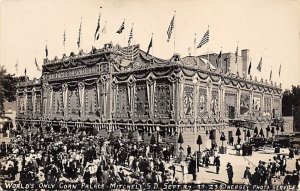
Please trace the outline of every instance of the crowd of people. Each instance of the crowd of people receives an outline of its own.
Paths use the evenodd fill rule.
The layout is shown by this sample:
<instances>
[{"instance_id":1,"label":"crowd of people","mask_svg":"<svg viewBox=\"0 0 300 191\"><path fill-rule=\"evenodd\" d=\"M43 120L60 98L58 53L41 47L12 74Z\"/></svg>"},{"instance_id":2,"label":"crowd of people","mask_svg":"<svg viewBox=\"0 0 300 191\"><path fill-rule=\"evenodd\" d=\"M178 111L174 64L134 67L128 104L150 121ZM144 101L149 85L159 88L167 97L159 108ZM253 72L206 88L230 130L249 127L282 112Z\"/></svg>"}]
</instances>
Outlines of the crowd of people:
<instances>
[{"instance_id":1,"label":"crowd of people","mask_svg":"<svg viewBox=\"0 0 300 191\"><path fill-rule=\"evenodd\" d=\"M84 136L81 134L62 134L53 132L46 136L39 135L32 137L28 141L27 137L18 136L12 139L10 146L6 148L2 155L5 157L5 163L0 166L1 173L6 180L16 180L16 175L20 173L18 181L23 184L44 182L48 184L54 184L60 181L71 182L83 182L88 185L97 184L109 185L111 183L133 184L152 183L156 183L161 184L165 182L171 183L177 181L175 176L176 170L175 165L166 166L166 163L170 161L170 158L174 156L174 145L170 144L166 144L158 146L145 143L125 140L120 138L114 138L111 140L105 139L99 136Z\"/></svg>"},{"instance_id":2,"label":"crowd of people","mask_svg":"<svg viewBox=\"0 0 300 191\"><path fill-rule=\"evenodd\" d=\"M117 137L109 138L104 138L100 136L86 135L82 133L65 133L49 132L45 135L39 134L29 137L19 135L11 139L11 144L7 145L2 143L0 148L2 160L0 167L1 180L11 181L15 181L25 184L31 183L38 184L41 182L48 184L55 184L59 182L76 183L84 183L88 185L102 184L107 186L112 183L129 184L133 184L156 183L160 185L164 183L177 184L178 180L176 173L181 172L179 176L184 178L186 174L192 174L193 180L197 180L197 173L200 167L208 168L211 164L215 166L217 175L220 172L221 160L219 155L215 155L215 150L209 149L205 149L200 152L193 153L190 146L187 147L186 153L182 147L176 157L174 153L174 145L169 143L158 145L151 145L147 143L128 140ZM248 166L245 170L243 177L245 184L254 185L271 185L276 180L280 181L280 176L285 176L282 184L293 185L299 185L300 160L296 161L296 170L291 172L286 170L287 160L286 156L279 154L267 162L261 161L252 169ZM226 170L228 177L228 184L233 184L234 173L232 164L229 162L226 166ZM242 156L252 156L252 148L247 142L241 146ZM210 161L213 156L214 160Z\"/></svg>"},{"instance_id":3,"label":"crowd of people","mask_svg":"<svg viewBox=\"0 0 300 191\"><path fill-rule=\"evenodd\" d=\"M278 154L279 155L275 156L267 162L259 160L259 164L253 169L255 170L253 174L250 172L250 168L251 167L247 166L244 172L243 178L245 182L245 184L260 185L266 185L271 186L276 181L281 181L282 184L287 185L298 186L299 182L299 170L294 170L293 172L289 171L286 170L287 164L287 160L285 156L286 155L282 155ZM280 176L284 176L283 182L280 178Z\"/></svg>"}]
</instances>

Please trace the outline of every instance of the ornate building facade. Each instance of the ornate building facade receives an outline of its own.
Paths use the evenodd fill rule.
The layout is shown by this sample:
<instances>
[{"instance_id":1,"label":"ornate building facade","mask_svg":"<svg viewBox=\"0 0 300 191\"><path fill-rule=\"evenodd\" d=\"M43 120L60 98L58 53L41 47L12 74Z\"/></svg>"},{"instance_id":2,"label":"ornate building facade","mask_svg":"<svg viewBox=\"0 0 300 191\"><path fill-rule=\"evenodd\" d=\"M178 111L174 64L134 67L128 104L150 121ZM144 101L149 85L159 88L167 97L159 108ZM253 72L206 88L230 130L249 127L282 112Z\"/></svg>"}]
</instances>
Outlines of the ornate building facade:
<instances>
[{"instance_id":1,"label":"ornate building facade","mask_svg":"<svg viewBox=\"0 0 300 191\"><path fill-rule=\"evenodd\" d=\"M196 139L200 134L204 143L208 142L208 132L215 133L214 140L219 146L221 132L225 133L227 141L230 136L235 136L236 127L232 124L237 121L242 124L242 141L246 140L246 130L250 129L253 133L254 126L265 130L274 118L281 118L281 87L275 83L261 80L243 75L233 74L229 70L217 67L201 56L189 56L181 58L179 54L174 54L170 60L163 60L147 54L136 45L128 47L122 47L106 44L102 49L94 49L88 54L81 52L77 55L72 54L68 57L64 56L60 59L56 58L52 60L45 59L41 79L26 82L18 84L17 99L17 122L20 127L43 128L48 125L58 132L61 127L67 127L69 132L76 132L81 127L88 129L97 128L100 136L108 136L108 132L114 132L115 136L127 136L128 131L134 131L134 138L140 141L149 141L153 133L160 143L173 143L177 146L178 135L181 131L184 139L184 145L188 144L196 148Z\"/></svg>"}]
</instances>

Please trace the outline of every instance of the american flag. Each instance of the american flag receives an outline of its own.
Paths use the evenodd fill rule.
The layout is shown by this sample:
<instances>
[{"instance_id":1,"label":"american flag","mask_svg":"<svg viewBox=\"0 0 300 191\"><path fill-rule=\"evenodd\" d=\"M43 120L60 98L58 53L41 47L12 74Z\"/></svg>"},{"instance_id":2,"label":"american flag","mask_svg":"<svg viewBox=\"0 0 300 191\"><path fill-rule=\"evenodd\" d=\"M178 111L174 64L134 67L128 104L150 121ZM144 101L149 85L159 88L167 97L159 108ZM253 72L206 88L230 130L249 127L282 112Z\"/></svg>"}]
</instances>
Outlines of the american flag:
<instances>
[{"instance_id":1,"label":"american flag","mask_svg":"<svg viewBox=\"0 0 300 191\"><path fill-rule=\"evenodd\" d=\"M47 43L45 49L46 57L48 57L48 52Z\"/></svg>"},{"instance_id":2,"label":"american flag","mask_svg":"<svg viewBox=\"0 0 300 191\"><path fill-rule=\"evenodd\" d=\"M81 30L82 22L80 23L79 32L78 40L77 43L79 49L80 47L81 33Z\"/></svg>"},{"instance_id":3,"label":"american flag","mask_svg":"<svg viewBox=\"0 0 300 191\"><path fill-rule=\"evenodd\" d=\"M66 38L66 31L64 29L63 40L63 44L65 48Z\"/></svg>"},{"instance_id":4,"label":"american flag","mask_svg":"<svg viewBox=\"0 0 300 191\"><path fill-rule=\"evenodd\" d=\"M35 64L38 71L41 71L37 63L36 57L35 59Z\"/></svg>"},{"instance_id":5,"label":"american flag","mask_svg":"<svg viewBox=\"0 0 300 191\"><path fill-rule=\"evenodd\" d=\"M147 57L149 52L150 50L150 49L153 45L152 39L153 37L152 35L150 42L148 46L148 49L146 55Z\"/></svg>"},{"instance_id":6,"label":"american flag","mask_svg":"<svg viewBox=\"0 0 300 191\"><path fill-rule=\"evenodd\" d=\"M252 68L251 64L252 66L251 62L251 60L249 66L248 71L248 75L250 75L251 71L251 66Z\"/></svg>"},{"instance_id":7,"label":"american flag","mask_svg":"<svg viewBox=\"0 0 300 191\"><path fill-rule=\"evenodd\" d=\"M18 64L19 60L18 59L15 65L16 73L18 73Z\"/></svg>"},{"instance_id":8,"label":"american flag","mask_svg":"<svg viewBox=\"0 0 300 191\"><path fill-rule=\"evenodd\" d=\"M235 63L237 63L238 57L238 46L237 46L235 54L236 58Z\"/></svg>"},{"instance_id":9,"label":"american flag","mask_svg":"<svg viewBox=\"0 0 300 191\"><path fill-rule=\"evenodd\" d=\"M131 40L133 37L133 27L132 27L130 32L128 42L128 46L130 46Z\"/></svg>"},{"instance_id":10,"label":"american flag","mask_svg":"<svg viewBox=\"0 0 300 191\"><path fill-rule=\"evenodd\" d=\"M280 63L279 72L279 78L281 74L281 65Z\"/></svg>"},{"instance_id":11,"label":"american flag","mask_svg":"<svg viewBox=\"0 0 300 191\"><path fill-rule=\"evenodd\" d=\"M167 41L168 43L171 37L173 28L174 28L174 23L175 15L174 15L170 23L169 27L167 31L167 35L168 37Z\"/></svg>"},{"instance_id":12,"label":"american flag","mask_svg":"<svg viewBox=\"0 0 300 191\"><path fill-rule=\"evenodd\" d=\"M96 29L94 36L94 40L98 40L99 39L100 31L99 33L100 27L100 23L101 13L99 13L99 15Z\"/></svg>"},{"instance_id":13,"label":"american flag","mask_svg":"<svg viewBox=\"0 0 300 191\"><path fill-rule=\"evenodd\" d=\"M261 72L262 66L262 56L260 60L260 61L257 67L257 69L260 73Z\"/></svg>"},{"instance_id":14,"label":"american flag","mask_svg":"<svg viewBox=\"0 0 300 191\"><path fill-rule=\"evenodd\" d=\"M200 48L201 47L209 41L209 30L207 30L207 31L204 35L199 44L197 47L198 48Z\"/></svg>"},{"instance_id":15,"label":"american flag","mask_svg":"<svg viewBox=\"0 0 300 191\"><path fill-rule=\"evenodd\" d=\"M121 34L122 32L125 28L125 22L124 20L120 27L116 33Z\"/></svg>"}]
</instances>

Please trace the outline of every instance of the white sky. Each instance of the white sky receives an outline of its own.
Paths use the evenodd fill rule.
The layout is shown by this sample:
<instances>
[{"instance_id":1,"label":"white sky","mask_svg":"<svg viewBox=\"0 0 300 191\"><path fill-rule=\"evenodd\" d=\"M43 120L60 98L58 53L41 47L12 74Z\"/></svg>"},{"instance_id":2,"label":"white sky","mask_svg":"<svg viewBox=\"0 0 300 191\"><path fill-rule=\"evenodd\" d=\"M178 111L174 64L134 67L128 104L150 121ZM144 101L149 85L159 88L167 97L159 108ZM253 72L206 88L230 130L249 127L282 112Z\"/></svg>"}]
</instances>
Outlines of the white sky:
<instances>
[{"instance_id":1,"label":"white sky","mask_svg":"<svg viewBox=\"0 0 300 191\"><path fill-rule=\"evenodd\" d=\"M196 51L197 55L210 51L218 53L222 47L223 52L235 52L238 40L240 49L249 49L252 60L252 74L259 78L269 79L270 70L273 69L273 82L282 83L283 88L289 88L293 85L300 85L300 0L294 0L208 0L154 0L150 1L142 0L24 0L2 0L0 6L0 65L4 65L10 73L16 73L15 65L18 59L18 75L24 75L24 69L27 68L27 74L30 78L42 76L37 70L34 63L35 56L41 67L45 53L45 46L47 41L50 60L57 56L61 58L64 52L63 41L64 28L66 32L66 52L68 56L71 51L78 53L77 44L79 24L82 16L82 47L85 52L91 50L92 45L101 48L104 43L112 41L114 44L119 43L122 47L127 45L130 30L133 22L133 41L146 51L152 34L154 32L153 45L153 55L167 59L171 57L174 50L173 45L174 33L176 37L176 47L175 51L183 57L188 55L189 46L193 50L194 33L197 33L197 44L210 26L210 42ZM107 33L101 36L99 41L94 42L94 35L100 10L101 5L101 30L107 20ZM167 28L176 10L175 25L175 30L172 35L171 41L167 44ZM116 33L121 24L125 18L125 29L121 36ZM262 72L260 74L256 69L261 56L263 56ZM281 78L277 77L280 63L282 64Z\"/></svg>"}]
</instances>

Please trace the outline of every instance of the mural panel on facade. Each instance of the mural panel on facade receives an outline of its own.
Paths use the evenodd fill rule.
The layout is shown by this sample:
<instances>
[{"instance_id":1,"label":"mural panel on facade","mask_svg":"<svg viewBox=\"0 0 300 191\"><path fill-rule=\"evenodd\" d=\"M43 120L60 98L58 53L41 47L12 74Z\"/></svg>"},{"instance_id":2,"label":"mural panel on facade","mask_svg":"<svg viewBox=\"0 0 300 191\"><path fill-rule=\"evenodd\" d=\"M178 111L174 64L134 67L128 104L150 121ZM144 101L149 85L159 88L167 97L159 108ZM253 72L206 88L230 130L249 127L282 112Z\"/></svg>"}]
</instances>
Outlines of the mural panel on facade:
<instances>
[{"instance_id":1,"label":"mural panel on facade","mask_svg":"<svg viewBox=\"0 0 300 191\"><path fill-rule=\"evenodd\" d=\"M205 87L200 87L199 92L199 96L198 111L198 116L200 117L204 117L208 116L207 107L207 88Z\"/></svg>"},{"instance_id":2,"label":"mural panel on facade","mask_svg":"<svg viewBox=\"0 0 300 191\"><path fill-rule=\"evenodd\" d=\"M135 99L135 117L144 117L148 116L148 105L149 107L148 101L148 97L147 93L146 84L144 83L140 84L138 84L136 85L136 89L135 94L136 92Z\"/></svg>"},{"instance_id":3,"label":"mural panel on facade","mask_svg":"<svg viewBox=\"0 0 300 191\"><path fill-rule=\"evenodd\" d=\"M155 104L154 108L155 112L154 111L154 116L158 118L167 118L169 117L170 109L170 88L169 84L161 83L157 83L155 89Z\"/></svg>"},{"instance_id":4,"label":"mural panel on facade","mask_svg":"<svg viewBox=\"0 0 300 191\"><path fill-rule=\"evenodd\" d=\"M127 118L128 116L128 106L129 108L128 101L128 94L126 85L119 85L118 87L116 105L116 117L120 117Z\"/></svg>"},{"instance_id":5,"label":"mural panel on facade","mask_svg":"<svg viewBox=\"0 0 300 191\"><path fill-rule=\"evenodd\" d=\"M219 99L219 93L217 89L213 89L212 91L211 104L211 112L212 116L217 116L219 113L219 103L218 105Z\"/></svg>"},{"instance_id":6,"label":"mural panel on facade","mask_svg":"<svg viewBox=\"0 0 300 191\"><path fill-rule=\"evenodd\" d=\"M53 115L56 116L60 116L62 113L63 108L62 99L62 94L61 90L57 90L59 91L54 91L53 94L53 108L52 106L53 110Z\"/></svg>"},{"instance_id":7,"label":"mural panel on facade","mask_svg":"<svg viewBox=\"0 0 300 191\"><path fill-rule=\"evenodd\" d=\"M237 102L237 96L236 92L226 91L225 94L225 116L230 118L234 118L236 112Z\"/></svg>"},{"instance_id":8,"label":"mural panel on facade","mask_svg":"<svg viewBox=\"0 0 300 191\"><path fill-rule=\"evenodd\" d=\"M27 96L27 103L26 114L27 114L31 115L33 110L32 96L33 95L29 94Z\"/></svg>"},{"instance_id":9,"label":"mural panel on facade","mask_svg":"<svg viewBox=\"0 0 300 191\"><path fill-rule=\"evenodd\" d=\"M264 115L266 116L270 116L272 113L272 106L271 97L265 97L264 100Z\"/></svg>"},{"instance_id":10,"label":"mural panel on facade","mask_svg":"<svg viewBox=\"0 0 300 191\"><path fill-rule=\"evenodd\" d=\"M23 96L20 96L19 99L18 108L19 106L19 113L22 114L24 113L25 109L25 104L24 100L25 100Z\"/></svg>"},{"instance_id":11,"label":"mural panel on facade","mask_svg":"<svg viewBox=\"0 0 300 191\"><path fill-rule=\"evenodd\" d=\"M261 97L259 96L253 96L252 105L252 111L254 116L260 116L261 108Z\"/></svg>"},{"instance_id":12,"label":"mural panel on facade","mask_svg":"<svg viewBox=\"0 0 300 191\"><path fill-rule=\"evenodd\" d=\"M36 98L35 109L36 114L40 114L41 112L41 95L40 94L36 94Z\"/></svg>"},{"instance_id":13,"label":"mural panel on facade","mask_svg":"<svg viewBox=\"0 0 300 191\"><path fill-rule=\"evenodd\" d=\"M68 115L72 117L78 117L79 115L79 98L78 89L76 88L72 88L74 89L69 89L68 96L69 96L68 109Z\"/></svg>"},{"instance_id":14,"label":"mural panel on facade","mask_svg":"<svg viewBox=\"0 0 300 191\"><path fill-rule=\"evenodd\" d=\"M248 114L250 111L250 94L248 93L241 93L240 102L240 114L243 115L248 115Z\"/></svg>"},{"instance_id":15,"label":"mural panel on facade","mask_svg":"<svg viewBox=\"0 0 300 191\"><path fill-rule=\"evenodd\" d=\"M96 108L96 100L97 102L96 97L97 99L96 87L94 86L86 86L85 93L85 115L88 116L95 116Z\"/></svg>"},{"instance_id":16,"label":"mural panel on facade","mask_svg":"<svg viewBox=\"0 0 300 191\"><path fill-rule=\"evenodd\" d=\"M183 109L185 118L186 117L193 117L194 113L194 86L190 85L185 85L184 88L184 102Z\"/></svg>"}]
</instances>

